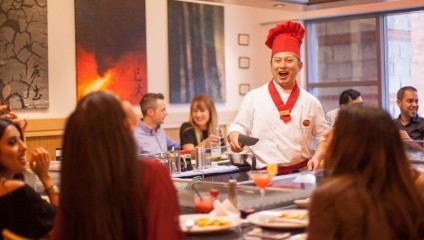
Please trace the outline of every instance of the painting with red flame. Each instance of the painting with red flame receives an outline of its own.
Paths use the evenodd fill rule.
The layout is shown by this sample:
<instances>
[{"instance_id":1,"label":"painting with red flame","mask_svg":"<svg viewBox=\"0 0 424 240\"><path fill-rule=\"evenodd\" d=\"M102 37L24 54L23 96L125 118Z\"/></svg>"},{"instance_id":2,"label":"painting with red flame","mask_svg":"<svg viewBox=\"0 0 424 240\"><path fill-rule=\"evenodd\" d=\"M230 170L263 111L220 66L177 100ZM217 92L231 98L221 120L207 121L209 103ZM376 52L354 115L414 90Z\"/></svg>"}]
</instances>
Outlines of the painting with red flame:
<instances>
[{"instance_id":1,"label":"painting with red flame","mask_svg":"<svg viewBox=\"0 0 424 240\"><path fill-rule=\"evenodd\" d=\"M75 0L76 14L76 46L77 50L76 54L77 68L77 98L79 99L90 92L98 90L108 90L114 92L123 99L127 100L134 104L138 103L141 98L147 91L147 72L145 14L145 0L97 1Z\"/></svg>"}]
</instances>

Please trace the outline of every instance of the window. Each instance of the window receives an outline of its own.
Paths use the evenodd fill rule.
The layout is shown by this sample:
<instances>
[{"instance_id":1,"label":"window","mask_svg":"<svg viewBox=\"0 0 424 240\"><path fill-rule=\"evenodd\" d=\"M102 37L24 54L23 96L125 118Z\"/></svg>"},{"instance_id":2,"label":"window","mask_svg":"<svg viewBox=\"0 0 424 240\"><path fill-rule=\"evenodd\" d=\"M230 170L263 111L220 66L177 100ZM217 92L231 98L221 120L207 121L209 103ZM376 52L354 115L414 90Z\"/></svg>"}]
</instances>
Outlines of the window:
<instances>
[{"instance_id":1,"label":"window","mask_svg":"<svg viewBox=\"0 0 424 240\"><path fill-rule=\"evenodd\" d=\"M385 42L386 64L387 87L388 91L387 101L388 109L394 118L399 115L399 110L396 104L396 95L399 88L409 85L417 88L420 102L422 103L424 99L424 68L424 53L422 50L424 47L424 30L422 27L424 20L424 11L417 11L405 13L387 15L385 19L385 30L387 42ZM419 113L423 115L424 111L419 109Z\"/></svg>"},{"instance_id":2,"label":"window","mask_svg":"<svg viewBox=\"0 0 424 240\"><path fill-rule=\"evenodd\" d=\"M409 85L414 86L417 90L422 103L424 96L424 68L424 29L421 25L424 21L424 11L414 11L395 13L382 13L373 15L306 21L308 33L307 46L308 59L307 70L308 77L307 86L308 90L321 101L325 112L337 107L339 95L344 89L351 88L359 90L365 103L385 108L391 113L393 118L398 116L399 110L396 104L396 95L399 88ZM419 114L424 115L424 108L419 109Z\"/></svg>"},{"instance_id":3,"label":"window","mask_svg":"<svg viewBox=\"0 0 424 240\"><path fill-rule=\"evenodd\" d=\"M308 57L308 79L307 86L308 90L321 101L325 112L333 109L339 107L338 101L340 93L344 90L349 88L353 88L361 92L362 98L365 103L376 106L381 106L380 102L381 96L381 86L379 78L379 73L378 28L378 17L361 18L336 19L313 21L307 23L308 31L308 43L307 47Z\"/></svg>"}]
</instances>

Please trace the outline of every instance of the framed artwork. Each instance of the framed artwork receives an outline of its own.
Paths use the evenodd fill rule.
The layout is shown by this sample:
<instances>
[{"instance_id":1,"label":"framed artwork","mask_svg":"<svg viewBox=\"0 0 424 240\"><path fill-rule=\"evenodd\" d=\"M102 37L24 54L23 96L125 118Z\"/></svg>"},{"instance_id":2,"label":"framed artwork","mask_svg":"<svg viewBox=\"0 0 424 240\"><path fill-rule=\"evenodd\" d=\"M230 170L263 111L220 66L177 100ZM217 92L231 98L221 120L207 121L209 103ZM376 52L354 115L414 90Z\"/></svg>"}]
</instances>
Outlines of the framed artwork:
<instances>
[{"instance_id":1,"label":"framed artwork","mask_svg":"<svg viewBox=\"0 0 424 240\"><path fill-rule=\"evenodd\" d=\"M247 46L249 45L249 35L247 34L238 34L238 45Z\"/></svg>"},{"instance_id":2,"label":"framed artwork","mask_svg":"<svg viewBox=\"0 0 424 240\"><path fill-rule=\"evenodd\" d=\"M47 18L47 0L29 1L2 0L0 14L1 18L0 31L0 103L9 105L13 110L24 109L47 109L49 105L48 64L48 41Z\"/></svg>"},{"instance_id":3,"label":"framed artwork","mask_svg":"<svg viewBox=\"0 0 424 240\"><path fill-rule=\"evenodd\" d=\"M250 58L248 57L239 57L239 68L242 69L249 69L250 65Z\"/></svg>"},{"instance_id":4,"label":"framed artwork","mask_svg":"<svg viewBox=\"0 0 424 240\"><path fill-rule=\"evenodd\" d=\"M173 0L168 0L168 32L169 66L170 96L170 103L190 103L193 97L200 94L207 94L216 102L221 103L226 101L225 66L224 23L224 7L211 5L177 1Z\"/></svg>"},{"instance_id":5,"label":"framed artwork","mask_svg":"<svg viewBox=\"0 0 424 240\"><path fill-rule=\"evenodd\" d=\"M76 48L77 74L77 97L78 99L93 91L100 90L108 90L113 92L122 98L134 104L138 103L143 95L147 92L147 71L146 36L145 0L128 0L123 3L116 1L98 1L76 0L75 4Z\"/></svg>"},{"instance_id":6,"label":"framed artwork","mask_svg":"<svg viewBox=\"0 0 424 240\"><path fill-rule=\"evenodd\" d=\"M250 90L250 84L244 83L246 84L240 84L239 87L239 94L242 95L246 95Z\"/></svg>"}]
</instances>

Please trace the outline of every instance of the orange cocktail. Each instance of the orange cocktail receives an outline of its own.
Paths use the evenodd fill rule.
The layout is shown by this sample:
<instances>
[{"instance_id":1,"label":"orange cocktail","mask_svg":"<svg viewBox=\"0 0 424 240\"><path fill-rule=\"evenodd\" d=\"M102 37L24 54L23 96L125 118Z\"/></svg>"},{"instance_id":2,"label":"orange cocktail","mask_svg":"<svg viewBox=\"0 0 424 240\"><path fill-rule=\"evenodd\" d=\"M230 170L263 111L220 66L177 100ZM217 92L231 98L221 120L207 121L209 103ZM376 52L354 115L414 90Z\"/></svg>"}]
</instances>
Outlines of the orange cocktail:
<instances>
[{"instance_id":1,"label":"orange cocktail","mask_svg":"<svg viewBox=\"0 0 424 240\"><path fill-rule=\"evenodd\" d=\"M253 173L252 176L252 178L256 186L261 189L264 189L269 186L269 185L271 181L273 176L270 174L266 172L264 173L257 174Z\"/></svg>"},{"instance_id":2,"label":"orange cocktail","mask_svg":"<svg viewBox=\"0 0 424 240\"><path fill-rule=\"evenodd\" d=\"M254 170L250 171L250 177L259 189L261 197L261 210L263 210L264 204L264 200L265 190L270 184L274 175L275 175L276 169L277 169L276 164L273 164L268 167L267 166L267 170Z\"/></svg>"},{"instance_id":3,"label":"orange cocktail","mask_svg":"<svg viewBox=\"0 0 424 240\"><path fill-rule=\"evenodd\" d=\"M213 204L215 198L208 196L203 196L201 200L197 195L194 198L194 203L195 211L198 213L208 213L212 211L214 209Z\"/></svg>"}]
</instances>

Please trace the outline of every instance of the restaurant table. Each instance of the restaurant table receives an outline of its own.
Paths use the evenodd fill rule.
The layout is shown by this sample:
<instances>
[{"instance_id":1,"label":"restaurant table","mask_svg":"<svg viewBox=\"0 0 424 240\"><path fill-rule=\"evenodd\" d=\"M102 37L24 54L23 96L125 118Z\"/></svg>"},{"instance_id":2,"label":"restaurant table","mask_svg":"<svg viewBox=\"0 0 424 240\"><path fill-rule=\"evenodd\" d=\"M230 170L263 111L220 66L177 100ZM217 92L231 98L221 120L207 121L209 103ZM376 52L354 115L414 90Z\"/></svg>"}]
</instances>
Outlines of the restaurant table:
<instances>
[{"instance_id":1,"label":"restaurant table","mask_svg":"<svg viewBox=\"0 0 424 240\"><path fill-rule=\"evenodd\" d=\"M316 183L301 182L295 181L301 177L312 172L301 172L285 175L275 176L270 186L265 193L263 210L286 209L295 209L294 200L309 197L312 193L316 186ZM205 177L205 180L199 182L188 179L174 179L174 184L178 190L181 212L183 214L191 214L195 213L193 200L194 196L193 185L195 185L195 189L203 195L208 193L209 189L213 188L219 191L218 200L223 201L228 197L228 182L214 182L212 178ZM253 211L261 209L260 198L260 194L253 181L249 179L249 172L239 172L237 178L237 208L242 212L243 217L247 210ZM244 220L242 224L236 228L221 232L211 233L194 233L187 234L187 239L197 240L198 239L214 239L219 240L230 239L244 239L248 240L271 239L269 238L264 238L248 236L248 232L258 227ZM262 228L262 231L268 234L279 234L288 232L294 236L304 237L305 229L274 229ZM289 239L304 239L302 238L286 238Z\"/></svg>"},{"instance_id":2,"label":"restaurant table","mask_svg":"<svg viewBox=\"0 0 424 240\"><path fill-rule=\"evenodd\" d=\"M262 228L251 223L244 219L242 223L239 227L225 231L214 233L185 234L188 240L237 240L241 239L248 240L252 240L273 239L268 237L264 237L252 236L247 233L256 228L261 228L262 234L275 236L282 235L285 233L289 233L290 237L280 239L306 239L306 229L302 228L292 229L280 229ZM294 205L289 205L278 209L294 209L297 207Z\"/></svg>"},{"instance_id":3,"label":"restaurant table","mask_svg":"<svg viewBox=\"0 0 424 240\"><path fill-rule=\"evenodd\" d=\"M185 179L200 178L209 181L222 182L226 182L230 179L237 179L240 172L246 172L250 171L251 167L249 166L236 166L229 164L229 162L224 161L219 163L215 163L212 167L204 169L198 169L177 173L172 173L171 176L173 178L181 178Z\"/></svg>"}]
</instances>

